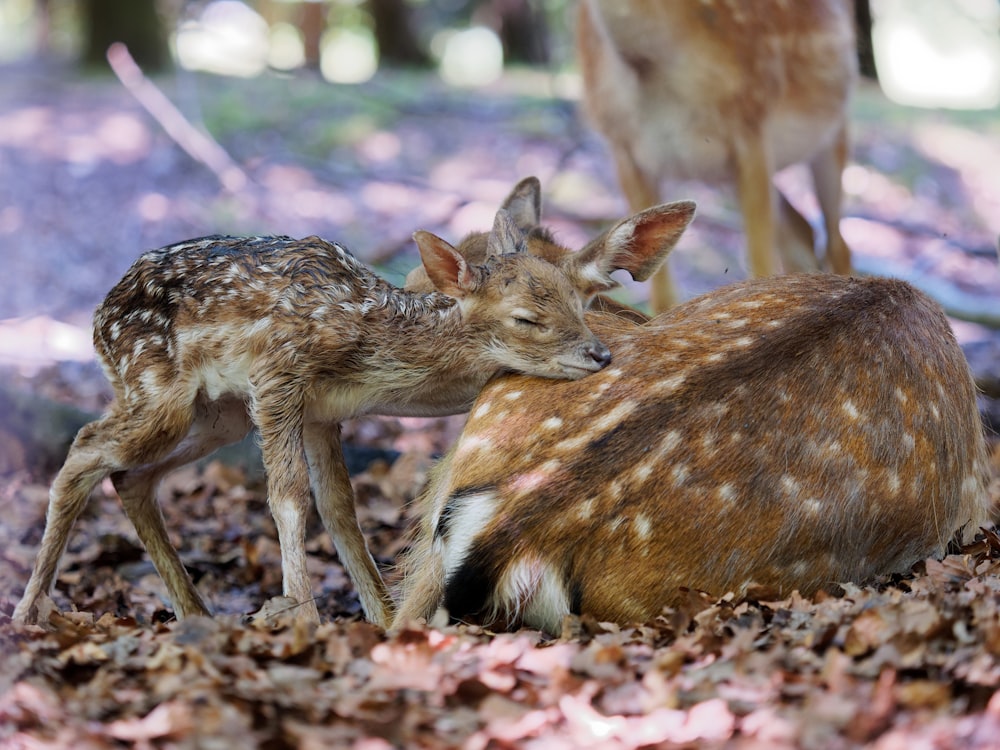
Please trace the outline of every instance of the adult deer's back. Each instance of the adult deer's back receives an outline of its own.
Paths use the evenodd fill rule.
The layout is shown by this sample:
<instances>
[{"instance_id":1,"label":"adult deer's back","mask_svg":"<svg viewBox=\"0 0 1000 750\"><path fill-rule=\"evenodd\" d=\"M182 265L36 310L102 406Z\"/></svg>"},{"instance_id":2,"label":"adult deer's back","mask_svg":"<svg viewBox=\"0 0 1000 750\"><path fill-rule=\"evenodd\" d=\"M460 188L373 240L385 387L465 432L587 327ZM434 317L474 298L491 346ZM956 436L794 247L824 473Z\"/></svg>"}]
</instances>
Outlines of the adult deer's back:
<instances>
[{"instance_id":1,"label":"adult deer's back","mask_svg":"<svg viewBox=\"0 0 1000 750\"><path fill-rule=\"evenodd\" d=\"M623 190L633 211L659 203L659 182L664 178L692 178L736 187L746 230L750 272L760 277L776 271L775 247L786 272L817 268L810 225L770 183L774 172L793 163L809 163L827 232L826 262L835 272L848 273L851 258L839 230L842 172L847 154L846 104L857 72L850 0L779 0L675 2L671 0L581 0L578 18L577 51L583 76L585 110L608 140ZM654 279L653 306L659 311L677 302L665 265Z\"/></svg>"},{"instance_id":2,"label":"adult deer's back","mask_svg":"<svg viewBox=\"0 0 1000 750\"><path fill-rule=\"evenodd\" d=\"M988 517L985 444L968 366L938 305L903 281L803 274L742 282L690 301L642 326L594 313L587 320L614 354L611 367L579 383L550 383L523 377L501 378L482 391L461 437L437 471L426 494L422 529L409 560L398 624L447 607L453 618L476 617L506 625L521 623L557 632L564 613L588 613L605 620L644 621L680 599L682 588L743 593L754 583L785 594L907 569L917 560L942 552L955 533L969 538Z\"/></svg>"}]
</instances>

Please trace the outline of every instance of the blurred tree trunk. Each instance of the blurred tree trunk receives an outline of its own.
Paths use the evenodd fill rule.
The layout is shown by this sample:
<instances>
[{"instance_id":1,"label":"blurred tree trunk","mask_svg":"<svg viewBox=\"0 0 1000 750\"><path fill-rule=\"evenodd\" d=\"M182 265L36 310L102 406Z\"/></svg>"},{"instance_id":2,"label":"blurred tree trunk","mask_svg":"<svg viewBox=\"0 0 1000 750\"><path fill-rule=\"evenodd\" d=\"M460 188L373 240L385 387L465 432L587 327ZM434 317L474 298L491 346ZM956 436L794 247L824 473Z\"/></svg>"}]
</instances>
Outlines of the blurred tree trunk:
<instances>
[{"instance_id":1,"label":"blurred tree trunk","mask_svg":"<svg viewBox=\"0 0 1000 750\"><path fill-rule=\"evenodd\" d=\"M859 70L862 76L878 81L878 77L872 44L872 16L870 6L870 0L855 0L856 41L859 65Z\"/></svg>"},{"instance_id":2,"label":"blurred tree trunk","mask_svg":"<svg viewBox=\"0 0 1000 750\"><path fill-rule=\"evenodd\" d=\"M548 32L545 16L538 3L527 0L490 0L489 4L490 12L495 18L494 28L498 30L503 46L506 60L530 64L547 64L550 60Z\"/></svg>"},{"instance_id":3,"label":"blurred tree trunk","mask_svg":"<svg viewBox=\"0 0 1000 750\"><path fill-rule=\"evenodd\" d=\"M147 71L161 70L167 66L169 60L164 25L156 7L156 0L84 0L82 5L85 45L83 56L84 62L89 65L106 65L105 56L108 47L115 42L124 43L137 63Z\"/></svg>"},{"instance_id":4,"label":"blurred tree trunk","mask_svg":"<svg viewBox=\"0 0 1000 750\"><path fill-rule=\"evenodd\" d=\"M418 42L413 26L411 10L404 0L368 0L367 6L374 23L374 33L379 52L380 62L391 66L418 66L423 67L429 65L429 57Z\"/></svg>"}]
</instances>

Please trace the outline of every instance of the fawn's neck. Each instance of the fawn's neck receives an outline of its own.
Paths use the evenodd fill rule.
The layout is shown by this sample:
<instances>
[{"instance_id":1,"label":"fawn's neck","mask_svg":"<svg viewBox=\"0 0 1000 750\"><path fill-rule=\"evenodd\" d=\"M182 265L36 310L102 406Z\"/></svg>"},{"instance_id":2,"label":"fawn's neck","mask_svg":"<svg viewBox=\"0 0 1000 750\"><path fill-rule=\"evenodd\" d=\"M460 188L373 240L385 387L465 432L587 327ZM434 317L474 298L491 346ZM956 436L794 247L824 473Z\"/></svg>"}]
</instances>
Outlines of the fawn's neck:
<instances>
[{"instance_id":1,"label":"fawn's neck","mask_svg":"<svg viewBox=\"0 0 1000 750\"><path fill-rule=\"evenodd\" d=\"M333 417L370 413L400 416L431 416L457 413L467 410L487 380L501 368L487 355L481 340L465 321L459 304L440 294L413 294L387 284L362 302L354 305L353 316L357 334L348 353L343 351L344 342L333 329L330 333L329 351L340 350L330 368L336 375L320 378L316 384L318 407Z\"/></svg>"}]
</instances>

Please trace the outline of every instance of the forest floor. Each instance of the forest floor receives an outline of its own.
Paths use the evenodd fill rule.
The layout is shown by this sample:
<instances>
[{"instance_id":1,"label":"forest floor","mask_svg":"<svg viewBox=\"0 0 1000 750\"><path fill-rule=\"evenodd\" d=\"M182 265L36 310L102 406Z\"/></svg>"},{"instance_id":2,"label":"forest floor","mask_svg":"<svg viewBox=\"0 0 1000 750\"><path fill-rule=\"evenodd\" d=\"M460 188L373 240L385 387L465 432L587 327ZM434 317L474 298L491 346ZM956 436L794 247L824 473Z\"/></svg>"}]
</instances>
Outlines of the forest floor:
<instances>
[{"instance_id":1,"label":"forest floor","mask_svg":"<svg viewBox=\"0 0 1000 750\"><path fill-rule=\"evenodd\" d=\"M221 460L174 473L159 492L173 539L218 618L174 621L163 588L107 482L99 488L75 530L61 568L49 629L15 626L8 620L29 573L43 528L48 483L64 449L29 441L3 421L0 432L0 747L446 747L495 748L779 747L1000 748L1000 540L988 540L966 554L918 564L912 574L809 599L795 595L775 601L711 599L692 592L689 604L642 625L622 626L570 618L558 639L532 631L496 635L471 626L417 627L389 636L360 620L357 598L316 518L309 528L310 569L324 623L313 629L280 617L262 628L241 617L280 592L280 553L256 467ZM180 73L156 81L186 120L210 132L233 162L224 178L191 158L116 80L33 61L0 70L0 393L24 393L44 414L65 405L70 426L105 406L110 395L90 346L90 315L139 252L190 237L219 233L317 234L340 241L396 282L417 262L410 234L423 227L452 240L490 225L498 204L517 180L533 173L542 180L545 219L565 244L576 248L625 211L602 141L581 122L563 80L533 71L515 72L485 91L455 90L424 74L383 75L363 86L332 86L310 75L239 80ZM935 294L952 313L956 333L981 381L1000 378L1000 280L996 252L1000 223L1000 117L995 113L929 112L896 107L869 86L858 93L843 228L859 270L908 277ZM375 555L390 577L428 467L461 428L462 419L366 419L347 424L346 437L378 458L359 463L354 479L361 521ZM695 198L700 212L671 261L687 297L745 276L738 216L731 196L685 182L664 198ZM793 202L814 213L801 173L792 170L780 177ZM644 302L644 286L625 283L627 299Z\"/></svg>"}]
</instances>

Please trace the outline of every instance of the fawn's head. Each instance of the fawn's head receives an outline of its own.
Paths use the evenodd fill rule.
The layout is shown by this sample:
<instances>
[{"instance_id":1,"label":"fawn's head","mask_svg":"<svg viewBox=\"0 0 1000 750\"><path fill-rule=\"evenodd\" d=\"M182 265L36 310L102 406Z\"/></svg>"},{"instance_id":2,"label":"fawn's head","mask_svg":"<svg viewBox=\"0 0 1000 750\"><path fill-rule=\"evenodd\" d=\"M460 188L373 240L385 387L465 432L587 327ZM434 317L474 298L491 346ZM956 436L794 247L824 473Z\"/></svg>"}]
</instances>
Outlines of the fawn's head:
<instances>
[{"instance_id":1,"label":"fawn's head","mask_svg":"<svg viewBox=\"0 0 1000 750\"><path fill-rule=\"evenodd\" d=\"M419 248L427 281L438 291L456 299L468 336L479 344L480 353L500 369L549 378L576 379L601 369L611 361L610 351L593 335L584 322L582 302L566 275L554 265L525 251L524 239L507 210L501 209L497 214L493 230L486 239L483 260L474 264L444 240L427 232L419 231L413 236Z\"/></svg>"},{"instance_id":2,"label":"fawn's head","mask_svg":"<svg viewBox=\"0 0 1000 750\"><path fill-rule=\"evenodd\" d=\"M509 214L516 234L514 241L529 254L545 260L559 268L567 278L585 307L591 305L596 296L620 286L610 275L614 270L625 270L637 281L645 281L653 274L673 248L694 216L695 204L690 201L678 201L652 207L620 221L576 253L557 242L550 231L541 225L541 188L537 177L528 177L517 183L500 208ZM492 235L485 232L474 232L463 239L455 249L470 263L479 264L486 259ZM406 276L405 289L426 293L434 288L425 266L418 266ZM617 305L612 305L610 311L618 313Z\"/></svg>"}]
</instances>

